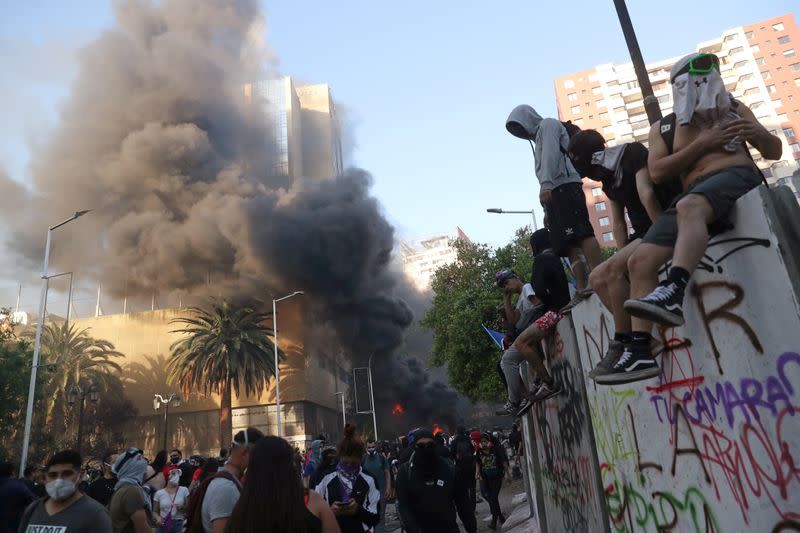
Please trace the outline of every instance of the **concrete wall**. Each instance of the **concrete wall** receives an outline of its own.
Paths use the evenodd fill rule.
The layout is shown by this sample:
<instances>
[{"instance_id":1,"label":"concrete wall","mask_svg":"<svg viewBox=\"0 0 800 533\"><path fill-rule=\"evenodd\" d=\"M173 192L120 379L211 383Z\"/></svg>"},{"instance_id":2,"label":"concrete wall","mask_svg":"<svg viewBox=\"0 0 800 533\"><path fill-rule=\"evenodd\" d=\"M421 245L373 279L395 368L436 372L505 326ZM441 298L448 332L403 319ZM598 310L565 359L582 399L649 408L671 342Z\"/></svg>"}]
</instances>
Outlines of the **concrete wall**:
<instances>
[{"instance_id":1,"label":"concrete wall","mask_svg":"<svg viewBox=\"0 0 800 533\"><path fill-rule=\"evenodd\" d=\"M560 361L565 361L582 376L600 360L613 333L613 321L596 296L576 307L559 328L564 355L556 354L549 366L568 391L529 415L534 431L525 435L540 447L553 448L554 465L574 461L558 479L565 490L558 492L548 479L549 459L539 450L539 478L534 485L544 486L545 531L597 531L603 526L592 524L593 511L584 511L585 523L574 509L592 509L594 487L601 486L607 524L615 531L800 531L800 368L800 307L795 287L799 278L794 250L800 243L793 236L800 216L795 202L773 202L772 193L759 187L740 200L733 216L736 229L713 238L700 267L688 287L684 308L686 326L657 331L666 348L661 357L662 375L657 379L613 387L596 385L586 377L585 386ZM593 432L596 464L574 431L583 416ZM588 401L588 411L568 410L571 397ZM558 432L548 436L558 421ZM582 466L584 454L590 464ZM573 353L581 360L573 364Z\"/></svg>"}]
</instances>

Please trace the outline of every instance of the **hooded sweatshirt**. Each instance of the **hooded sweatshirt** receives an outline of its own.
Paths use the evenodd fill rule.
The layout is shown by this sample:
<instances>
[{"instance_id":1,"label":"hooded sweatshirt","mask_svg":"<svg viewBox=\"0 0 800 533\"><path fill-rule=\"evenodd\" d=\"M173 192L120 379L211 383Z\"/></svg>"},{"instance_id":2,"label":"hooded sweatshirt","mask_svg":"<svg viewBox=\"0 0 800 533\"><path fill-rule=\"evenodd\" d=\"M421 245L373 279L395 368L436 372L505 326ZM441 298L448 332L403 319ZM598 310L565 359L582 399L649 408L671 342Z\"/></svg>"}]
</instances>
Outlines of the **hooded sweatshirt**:
<instances>
[{"instance_id":1,"label":"hooded sweatshirt","mask_svg":"<svg viewBox=\"0 0 800 533\"><path fill-rule=\"evenodd\" d=\"M569 137L562 123L555 119L541 117L530 105L519 105L512 110L506 122L506 128L513 136L534 142L535 172L542 190L551 190L568 183L581 183L581 179L566 155L569 141Z\"/></svg>"}]
</instances>

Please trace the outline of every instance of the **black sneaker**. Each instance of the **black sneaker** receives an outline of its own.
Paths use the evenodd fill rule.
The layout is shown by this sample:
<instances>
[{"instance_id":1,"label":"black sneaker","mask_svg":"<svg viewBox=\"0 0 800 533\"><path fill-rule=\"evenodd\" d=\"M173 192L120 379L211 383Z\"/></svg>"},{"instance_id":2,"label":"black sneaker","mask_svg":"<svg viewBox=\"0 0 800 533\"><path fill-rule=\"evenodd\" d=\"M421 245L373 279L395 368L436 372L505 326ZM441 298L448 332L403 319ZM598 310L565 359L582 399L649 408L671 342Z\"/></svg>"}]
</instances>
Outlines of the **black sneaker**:
<instances>
[{"instance_id":1,"label":"black sneaker","mask_svg":"<svg viewBox=\"0 0 800 533\"><path fill-rule=\"evenodd\" d=\"M650 294L640 299L630 299L624 302L624 309L632 316L652 321L664 326L682 326L684 322L682 307L684 295L684 290L678 288L676 284L665 280L660 283Z\"/></svg>"},{"instance_id":2,"label":"black sneaker","mask_svg":"<svg viewBox=\"0 0 800 533\"><path fill-rule=\"evenodd\" d=\"M505 416L507 415L512 416L516 414L519 409L520 404L515 404L508 400L505 405L500 409L494 412L496 416Z\"/></svg>"},{"instance_id":3,"label":"black sneaker","mask_svg":"<svg viewBox=\"0 0 800 533\"><path fill-rule=\"evenodd\" d=\"M561 385L557 381L550 382L552 383L543 382L539 388L537 392L530 400L532 404L540 402L546 400L555 396L561 393L562 389Z\"/></svg>"},{"instance_id":4,"label":"black sneaker","mask_svg":"<svg viewBox=\"0 0 800 533\"><path fill-rule=\"evenodd\" d=\"M598 376L607 374L624 351L624 347L623 343L615 340L611 340L605 356L601 360L587 375L592 379L594 379Z\"/></svg>"},{"instance_id":5,"label":"black sneaker","mask_svg":"<svg viewBox=\"0 0 800 533\"><path fill-rule=\"evenodd\" d=\"M653 378L660 374L660 369L658 364L649 351L649 345L643 348L638 346L626 346L622 354L607 374L597 375L594 379L596 383L606 385L614 385L621 384Z\"/></svg>"},{"instance_id":6,"label":"black sneaker","mask_svg":"<svg viewBox=\"0 0 800 533\"><path fill-rule=\"evenodd\" d=\"M531 393L528 397L524 398L520 403L513 416L519 417L523 416L531 408L532 404L530 400L533 393Z\"/></svg>"},{"instance_id":7,"label":"black sneaker","mask_svg":"<svg viewBox=\"0 0 800 533\"><path fill-rule=\"evenodd\" d=\"M573 308L581 302L589 298L595 292L590 286L580 291L577 291L570 301L564 307L560 309L560 313L565 313L569 312Z\"/></svg>"}]
</instances>

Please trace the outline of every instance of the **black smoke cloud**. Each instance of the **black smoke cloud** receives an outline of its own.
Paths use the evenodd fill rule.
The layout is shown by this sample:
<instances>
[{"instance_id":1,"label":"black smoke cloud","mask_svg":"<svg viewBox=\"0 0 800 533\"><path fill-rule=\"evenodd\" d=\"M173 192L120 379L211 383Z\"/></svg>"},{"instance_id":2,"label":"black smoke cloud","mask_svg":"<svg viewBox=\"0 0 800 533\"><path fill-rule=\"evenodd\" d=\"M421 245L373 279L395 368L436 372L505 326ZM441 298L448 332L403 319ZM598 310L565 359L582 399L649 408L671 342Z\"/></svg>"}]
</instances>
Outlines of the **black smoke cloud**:
<instances>
[{"instance_id":1,"label":"black smoke cloud","mask_svg":"<svg viewBox=\"0 0 800 533\"><path fill-rule=\"evenodd\" d=\"M370 177L356 168L329 180L305 181L299 188L274 175L271 130L261 101L243 98L243 83L268 77L263 63L272 57L261 37L266 28L256 0L167 0L157 3L132 0L115 3L116 25L81 51L78 74L54 134L35 155L30 191L0 177L5 224L12 228L8 243L17 264L34 265L40 259L44 220L51 223L76 210L91 207L94 213L80 220L80 238L73 228L66 228L53 268L76 271L78 278L100 281L112 296L210 292L234 298L304 288L320 321L331 324L343 345L359 365L374 353L379 408L404 400L410 423L449 419L455 395L439 382L431 381L417 359L397 356L415 315L399 294L398 279L390 270L394 233L369 191Z\"/></svg>"}]
</instances>

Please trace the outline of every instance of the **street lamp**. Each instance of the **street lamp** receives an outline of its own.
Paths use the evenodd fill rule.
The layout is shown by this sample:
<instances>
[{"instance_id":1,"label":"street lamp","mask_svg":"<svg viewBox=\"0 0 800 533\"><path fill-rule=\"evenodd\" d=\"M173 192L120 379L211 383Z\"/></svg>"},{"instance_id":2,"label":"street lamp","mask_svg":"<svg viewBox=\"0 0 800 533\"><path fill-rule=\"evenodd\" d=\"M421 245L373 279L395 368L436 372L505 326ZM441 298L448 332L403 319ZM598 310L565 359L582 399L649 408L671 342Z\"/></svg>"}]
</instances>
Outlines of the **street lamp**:
<instances>
[{"instance_id":1,"label":"street lamp","mask_svg":"<svg viewBox=\"0 0 800 533\"><path fill-rule=\"evenodd\" d=\"M163 447L162 449L167 450L168 430L168 415L170 403L176 407L180 407L181 403L181 399L179 393L171 393L167 398L159 394L154 394L153 404L154 410L158 410L162 404L165 406L164 413L164 424Z\"/></svg>"},{"instance_id":2,"label":"street lamp","mask_svg":"<svg viewBox=\"0 0 800 533\"><path fill-rule=\"evenodd\" d=\"M373 392L372 371L371 367L372 359L374 354L370 354L368 361L368 380L370 396L373 422L375 436L375 440L377 443L378 438L376 418L374 396Z\"/></svg>"},{"instance_id":3,"label":"street lamp","mask_svg":"<svg viewBox=\"0 0 800 533\"><path fill-rule=\"evenodd\" d=\"M343 391L341 392L336 392L333 396L337 396L341 395L342 419L342 425L343 429L346 424L346 418L345 403L344 392Z\"/></svg>"},{"instance_id":4,"label":"street lamp","mask_svg":"<svg viewBox=\"0 0 800 533\"><path fill-rule=\"evenodd\" d=\"M533 227L534 231L538 231L538 226L535 211L532 209L528 211L524 210L505 210L501 208L489 208L485 210L489 213L502 214L531 214L533 222Z\"/></svg>"},{"instance_id":5,"label":"street lamp","mask_svg":"<svg viewBox=\"0 0 800 533\"><path fill-rule=\"evenodd\" d=\"M68 392L67 399L68 405L73 406L79 400L78 428L76 441L76 451L81 452L83 432L83 418L86 398L93 404L96 405L99 399L99 394L97 386L92 383L85 392L77 383L72 385Z\"/></svg>"},{"instance_id":6,"label":"street lamp","mask_svg":"<svg viewBox=\"0 0 800 533\"><path fill-rule=\"evenodd\" d=\"M41 345L41 340L49 281L47 271L48 271L52 232L56 229L90 212L90 210L75 211L72 216L61 222L48 228L47 232L43 271L41 277L44 281L42 289L35 338L27 405L23 439L23 445L20 463L20 477L22 477L26 466L29 447L35 392L36 379Z\"/></svg>"},{"instance_id":7,"label":"street lamp","mask_svg":"<svg viewBox=\"0 0 800 533\"><path fill-rule=\"evenodd\" d=\"M278 348L277 308L276 304L281 301L288 299L292 297L304 294L304 291L296 291L286 296L272 300L273 316L274 358L275 374L276 396L276 414L277 436L282 436L281 418L280 409L280 378L279 371Z\"/></svg>"}]
</instances>

